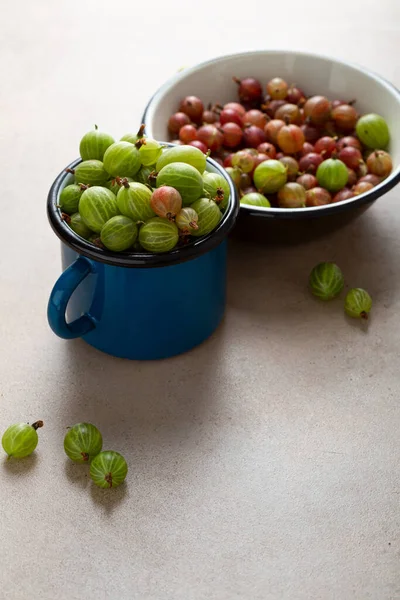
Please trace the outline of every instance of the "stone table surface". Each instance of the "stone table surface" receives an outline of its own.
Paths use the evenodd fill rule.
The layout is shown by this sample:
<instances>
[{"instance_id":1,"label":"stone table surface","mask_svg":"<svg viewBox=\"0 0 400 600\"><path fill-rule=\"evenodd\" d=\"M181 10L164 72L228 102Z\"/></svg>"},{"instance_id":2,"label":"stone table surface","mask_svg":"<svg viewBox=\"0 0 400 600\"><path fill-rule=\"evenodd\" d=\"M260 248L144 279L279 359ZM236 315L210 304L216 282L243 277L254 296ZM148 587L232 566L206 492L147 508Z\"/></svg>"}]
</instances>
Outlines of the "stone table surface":
<instances>
[{"instance_id":1,"label":"stone table surface","mask_svg":"<svg viewBox=\"0 0 400 600\"><path fill-rule=\"evenodd\" d=\"M4 10L0 35L0 163L1 167L0 338L0 430L18 421L45 420L37 452L21 462L0 460L0 598L7 600L396 600L400 598L399 540L400 318L400 189L394 189L358 219L337 230L298 244L273 244L234 236L229 247L228 307L224 322L210 340L188 354L157 363L129 362L101 354L79 341L65 342L51 333L45 317L49 292L60 271L59 244L46 221L45 198L52 179L77 153L77 141L95 122L117 136L136 127L150 93L179 68L223 53L264 48L286 48L313 51L360 63L400 85L399 50L400 9L397 0L316 2L240 5L224 0L199 4L130 2L15 0ZM97 423L108 445L127 457L131 470L126 484L108 494L90 485L87 469L66 460L61 443L67 426L85 420ZM367 328L344 318L340 299L324 306L312 300L305 286L310 269L321 260L337 260L351 285L368 288L374 300L373 314Z\"/></svg>"}]
</instances>

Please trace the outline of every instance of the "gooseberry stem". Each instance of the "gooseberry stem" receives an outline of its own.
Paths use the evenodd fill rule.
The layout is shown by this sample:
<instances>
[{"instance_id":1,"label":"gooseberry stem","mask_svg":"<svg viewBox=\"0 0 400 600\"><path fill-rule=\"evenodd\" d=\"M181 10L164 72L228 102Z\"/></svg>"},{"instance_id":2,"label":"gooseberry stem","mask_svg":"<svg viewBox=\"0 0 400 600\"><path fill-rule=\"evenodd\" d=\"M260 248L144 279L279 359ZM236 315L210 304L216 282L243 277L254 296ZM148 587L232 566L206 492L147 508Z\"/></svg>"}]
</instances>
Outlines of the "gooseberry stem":
<instances>
[{"instance_id":1,"label":"gooseberry stem","mask_svg":"<svg viewBox=\"0 0 400 600\"><path fill-rule=\"evenodd\" d=\"M71 216L66 213L62 212L61 215L61 219L67 223L68 224L70 224L71 220Z\"/></svg>"},{"instance_id":2,"label":"gooseberry stem","mask_svg":"<svg viewBox=\"0 0 400 600\"><path fill-rule=\"evenodd\" d=\"M363 319L368 320L368 313L364 311L363 311L360 313L360 317Z\"/></svg>"},{"instance_id":3,"label":"gooseberry stem","mask_svg":"<svg viewBox=\"0 0 400 600\"><path fill-rule=\"evenodd\" d=\"M232 77L232 80L239 85L241 84L241 80L240 79L236 77Z\"/></svg>"},{"instance_id":4,"label":"gooseberry stem","mask_svg":"<svg viewBox=\"0 0 400 600\"><path fill-rule=\"evenodd\" d=\"M44 424L42 420L40 420L36 421L36 422L32 424L32 426L36 431L39 428L43 427Z\"/></svg>"},{"instance_id":5,"label":"gooseberry stem","mask_svg":"<svg viewBox=\"0 0 400 600\"><path fill-rule=\"evenodd\" d=\"M139 140L135 143L135 147L139 150L143 145L146 145L146 139L142 137L143 138L137 139Z\"/></svg>"},{"instance_id":6,"label":"gooseberry stem","mask_svg":"<svg viewBox=\"0 0 400 600\"><path fill-rule=\"evenodd\" d=\"M75 170L73 169L68 168L64 170L66 171L65 172L72 174L75 174Z\"/></svg>"},{"instance_id":7,"label":"gooseberry stem","mask_svg":"<svg viewBox=\"0 0 400 600\"><path fill-rule=\"evenodd\" d=\"M214 201L217 205L221 203L223 201L224 197L224 192L222 188L217 188L216 195L214 199Z\"/></svg>"},{"instance_id":8,"label":"gooseberry stem","mask_svg":"<svg viewBox=\"0 0 400 600\"><path fill-rule=\"evenodd\" d=\"M112 487L112 473L110 472L105 475L105 481L108 483L110 488Z\"/></svg>"},{"instance_id":9,"label":"gooseberry stem","mask_svg":"<svg viewBox=\"0 0 400 600\"><path fill-rule=\"evenodd\" d=\"M137 137L140 138L142 138L144 134L145 128L145 124L142 124L139 129L137 133Z\"/></svg>"},{"instance_id":10,"label":"gooseberry stem","mask_svg":"<svg viewBox=\"0 0 400 600\"><path fill-rule=\"evenodd\" d=\"M127 178L123 178L117 177L116 180L119 186L123 185L127 190L129 187L129 182Z\"/></svg>"},{"instance_id":11,"label":"gooseberry stem","mask_svg":"<svg viewBox=\"0 0 400 600\"><path fill-rule=\"evenodd\" d=\"M148 176L148 182L149 180L150 187L154 187L156 183L157 176L157 172L156 171L152 171ZM151 185L154 184L154 186Z\"/></svg>"},{"instance_id":12,"label":"gooseberry stem","mask_svg":"<svg viewBox=\"0 0 400 600\"><path fill-rule=\"evenodd\" d=\"M83 460L87 462L88 460L89 462L89 454L86 452L81 452L81 453Z\"/></svg>"}]
</instances>

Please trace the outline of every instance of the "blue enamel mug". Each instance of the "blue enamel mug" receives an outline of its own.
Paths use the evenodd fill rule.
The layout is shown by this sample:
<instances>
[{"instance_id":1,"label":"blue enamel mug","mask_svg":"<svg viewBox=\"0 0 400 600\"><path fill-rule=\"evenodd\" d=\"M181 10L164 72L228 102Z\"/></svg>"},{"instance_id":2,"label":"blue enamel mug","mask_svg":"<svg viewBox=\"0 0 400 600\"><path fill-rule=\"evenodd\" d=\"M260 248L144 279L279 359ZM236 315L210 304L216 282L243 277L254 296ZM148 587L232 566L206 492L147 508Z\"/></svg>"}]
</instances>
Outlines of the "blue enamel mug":
<instances>
[{"instance_id":1,"label":"blue enamel mug","mask_svg":"<svg viewBox=\"0 0 400 600\"><path fill-rule=\"evenodd\" d=\"M62 266L63 272L53 287L48 304L48 321L55 334L66 339L82 337L88 344L104 352L119 357L138 360L163 359L188 351L208 338L218 326L223 316L226 302L226 267L227 235L233 226L239 211L239 199L234 185L221 166L211 159L207 159L207 170L218 173L227 179L230 187L230 201L217 228L209 235L165 254L134 253L114 253L95 246L73 232L63 220L58 205L59 194L63 188L73 182L72 176L64 170L55 180L48 195L47 210L51 226L61 241ZM73 169L81 160L77 160L67 167Z\"/></svg>"}]
</instances>

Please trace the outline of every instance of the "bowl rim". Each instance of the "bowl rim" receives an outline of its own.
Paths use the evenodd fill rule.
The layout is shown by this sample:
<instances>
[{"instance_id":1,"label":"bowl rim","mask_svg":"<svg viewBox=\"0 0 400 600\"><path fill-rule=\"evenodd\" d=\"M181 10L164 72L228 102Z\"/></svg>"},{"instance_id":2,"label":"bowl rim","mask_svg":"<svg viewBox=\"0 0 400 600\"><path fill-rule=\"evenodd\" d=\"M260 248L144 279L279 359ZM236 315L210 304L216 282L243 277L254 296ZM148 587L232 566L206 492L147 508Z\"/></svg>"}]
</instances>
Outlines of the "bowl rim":
<instances>
[{"instance_id":1,"label":"bowl rim","mask_svg":"<svg viewBox=\"0 0 400 600\"><path fill-rule=\"evenodd\" d=\"M231 59L247 56L259 56L271 54L282 54L307 57L313 59L322 59L360 71L384 86L392 95L396 96L400 106L400 90L390 82L378 74L357 64L325 55L300 51L272 49L266 50L248 51L221 55L182 70L171 77L155 91L147 103L142 116L142 122L146 127L146 134L151 138L152 130L149 121L152 117L153 107L157 100L162 97L165 92L186 76L216 63ZM360 195L341 202L314 207L294 208L257 207L244 204L240 204L240 212L266 218L277 218L282 219L318 217L345 211L349 208L371 203L379 197L385 194L400 182L400 163L386 179L366 193Z\"/></svg>"},{"instance_id":2,"label":"bowl rim","mask_svg":"<svg viewBox=\"0 0 400 600\"><path fill-rule=\"evenodd\" d=\"M165 267L195 259L200 256L210 251L222 243L233 227L239 212L239 198L235 187L227 172L215 161L207 156L207 164L211 164L217 172L227 180L230 190L230 201L217 227L207 235L192 241L187 245L165 253L153 254L144 252L128 253L118 253L97 247L74 232L61 217L61 211L57 204L59 194L66 179L70 176L66 169L72 169L82 161L81 157L75 160L61 171L54 181L49 191L47 199L47 216L53 230L62 242L79 254L93 260L114 266L130 268L148 268ZM159 142L163 145L171 147L171 143Z\"/></svg>"}]
</instances>

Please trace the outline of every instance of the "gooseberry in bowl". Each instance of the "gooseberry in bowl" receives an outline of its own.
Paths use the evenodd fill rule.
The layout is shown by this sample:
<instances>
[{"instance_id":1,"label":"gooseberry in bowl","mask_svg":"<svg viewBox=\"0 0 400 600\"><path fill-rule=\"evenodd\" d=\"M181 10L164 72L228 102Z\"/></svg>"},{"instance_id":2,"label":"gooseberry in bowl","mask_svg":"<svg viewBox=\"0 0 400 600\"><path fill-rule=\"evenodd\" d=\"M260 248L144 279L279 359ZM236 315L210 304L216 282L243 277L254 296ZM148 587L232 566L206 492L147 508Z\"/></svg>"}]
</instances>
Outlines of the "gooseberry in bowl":
<instances>
[{"instance_id":1,"label":"gooseberry in bowl","mask_svg":"<svg viewBox=\"0 0 400 600\"><path fill-rule=\"evenodd\" d=\"M317 186L306 191L306 206L309 207L318 206L322 206L330 203L332 199L330 194L328 190Z\"/></svg>"},{"instance_id":2,"label":"gooseberry in bowl","mask_svg":"<svg viewBox=\"0 0 400 600\"><path fill-rule=\"evenodd\" d=\"M267 198L263 194L256 192L250 192L243 195L240 200L240 203L252 206L257 206L267 208L269 208L271 205Z\"/></svg>"},{"instance_id":3,"label":"gooseberry in bowl","mask_svg":"<svg viewBox=\"0 0 400 600\"><path fill-rule=\"evenodd\" d=\"M393 167L392 160L389 154L382 150L377 150L371 153L367 159L366 163L369 171L372 174L380 177L385 178L391 173Z\"/></svg>"},{"instance_id":4,"label":"gooseberry in bowl","mask_svg":"<svg viewBox=\"0 0 400 600\"><path fill-rule=\"evenodd\" d=\"M365 146L374 149L385 149L389 142L390 137L388 124L382 116L373 113L361 116L356 125L356 132L359 139Z\"/></svg>"},{"instance_id":5,"label":"gooseberry in bowl","mask_svg":"<svg viewBox=\"0 0 400 600\"><path fill-rule=\"evenodd\" d=\"M318 167L316 174L317 179L320 186L331 192L338 191L347 185L349 174L346 165L340 160L336 158L331 158L322 162Z\"/></svg>"},{"instance_id":6,"label":"gooseberry in bowl","mask_svg":"<svg viewBox=\"0 0 400 600\"><path fill-rule=\"evenodd\" d=\"M298 183L294 182L289 182L284 185L279 189L278 194L278 201L279 207L284 208L303 208L306 204L306 192L303 186Z\"/></svg>"},{"instance_id":7,"label":"gooseberry in bowl","mask_svg":"<svg viewBox=\"0 0 400 600\"><path fill-rule=\"evenodd\" d=\"M254 182L256 189L263 193L275 193L279 191L287 181L287 168L278 160L270 159L257 166L253 175Z\"/></svg>"}]
</instances>

